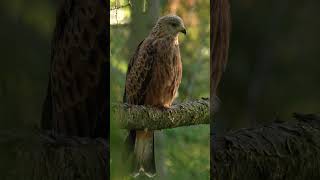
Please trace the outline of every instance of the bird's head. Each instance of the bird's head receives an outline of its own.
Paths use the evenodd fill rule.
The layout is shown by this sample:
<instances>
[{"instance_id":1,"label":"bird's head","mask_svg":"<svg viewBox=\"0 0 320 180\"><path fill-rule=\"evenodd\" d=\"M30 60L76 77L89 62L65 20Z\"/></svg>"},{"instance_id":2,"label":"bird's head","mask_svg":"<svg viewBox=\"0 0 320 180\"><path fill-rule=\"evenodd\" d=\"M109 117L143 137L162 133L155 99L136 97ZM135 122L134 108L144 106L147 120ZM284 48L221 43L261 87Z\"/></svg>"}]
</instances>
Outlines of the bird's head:
<instances>
[{"instance_id":1,"label":"bird's head","mask_svg":"<svg viewBox=\"0 0 320 180\"><path fill-rule=\"evenodd\" d=\"M183 21L179 16L175 15L167 15L158 19L157 24L156 22L155 28L158 32L164 35L170 35L174 36L178 35L179 32L186 34L186 29L184 25Z\"/></svg>"}]
</instances>

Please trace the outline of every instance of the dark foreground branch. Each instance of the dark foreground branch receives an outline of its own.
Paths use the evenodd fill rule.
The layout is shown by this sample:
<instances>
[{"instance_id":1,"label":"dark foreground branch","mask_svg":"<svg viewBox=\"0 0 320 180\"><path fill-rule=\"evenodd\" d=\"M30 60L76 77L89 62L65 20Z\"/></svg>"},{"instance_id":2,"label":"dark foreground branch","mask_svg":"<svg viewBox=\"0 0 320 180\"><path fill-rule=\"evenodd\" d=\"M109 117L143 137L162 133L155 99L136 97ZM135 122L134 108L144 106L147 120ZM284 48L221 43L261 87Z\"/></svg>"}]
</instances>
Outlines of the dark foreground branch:
<instances>
[{"instance_id":1,"label":"dark foreground branch","mask_svg":"<svg viewBox=\"0 0 320 180\"><path fill-rule=\"evenodd\" d=\"M212 152L212 159L211 163L212 170L211 178L221 180L227 179L230 180L249 180L262 179L275 180L273 179L286 180L320 179L320 117L313 115L295 115L297 120L283 123L276 123L266 126L250 129L243 129L236 131L216 140L212 139L212 144L216 145L216 152Z\"/></svg>"},{"instance_id":2,"label":"dark foreground branch","mask_svg":"<svg viewBox=\"0 0 320 180\"><path fill-rule=\"evenodd\" d=\"M209 124L209 101L206 97L202 99L186 102L180 104L174 105L169 109L165 110L152 107L141 106L124 104L115 104L112 106L112 110L115 115L120 122L122 128L127 129L144 129L146 128L154 130L173 128L182 126L186 126L202 124Z\"/></svg>"},{"instance_id":3,"label":"dark foreground branch","mask_svg":"<svg viewBox=\"0 0 320 180\"><path fill-rule=\"evenodd\" d=\"M76 180L90 180L88 179L103 180L108 179L109 175L109 148L105 140L100 139L78 138L71 138L60 136L53 136L48 134L40 133L11 131L9 132L0 132L0 179L11 179L18 180L22 179L43 180Z\"/></svg>"}]
</instances>

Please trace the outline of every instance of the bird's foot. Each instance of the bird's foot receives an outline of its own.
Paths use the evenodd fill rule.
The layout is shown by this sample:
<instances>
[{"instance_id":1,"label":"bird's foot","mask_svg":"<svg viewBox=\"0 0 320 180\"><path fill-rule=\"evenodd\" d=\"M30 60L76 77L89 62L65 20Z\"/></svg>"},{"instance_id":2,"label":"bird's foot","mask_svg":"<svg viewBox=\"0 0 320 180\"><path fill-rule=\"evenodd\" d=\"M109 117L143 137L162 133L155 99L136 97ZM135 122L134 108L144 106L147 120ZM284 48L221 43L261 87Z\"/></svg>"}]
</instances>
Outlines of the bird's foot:
<instances>
[{"instance_id":1,"label":"bird's foot","mask_svg":"<svg viewBox=\"0 0 320 180\"><path fill-rule=\"evenodd\" d=\"M171 108L168 106L158 105L160 106L156 106L157 108L163 111L169 110Z\"/></svg>"}]
</instances>

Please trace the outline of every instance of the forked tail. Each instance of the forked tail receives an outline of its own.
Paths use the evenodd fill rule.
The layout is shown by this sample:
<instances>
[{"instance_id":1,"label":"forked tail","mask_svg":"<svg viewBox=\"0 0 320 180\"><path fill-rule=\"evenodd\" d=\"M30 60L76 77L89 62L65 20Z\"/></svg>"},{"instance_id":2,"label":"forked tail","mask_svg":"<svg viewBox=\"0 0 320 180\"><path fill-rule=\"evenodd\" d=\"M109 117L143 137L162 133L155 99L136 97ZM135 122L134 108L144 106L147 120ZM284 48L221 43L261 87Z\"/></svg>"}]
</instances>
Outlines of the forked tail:
<instances>
[{"instance_id":1,"label":"forked tail","mask_svg":"<svg viewBox=\"0 0 320 180\"><path fill-rule=\"evenodd\" d=\"M138 177L142 175L144 175L150 178L154 177L156 174L155 160L154 151L154 132L152 131L135 131L131 130L128 137L127 138L126 143L128 151L128 155L130 163L130 172L133 177Z\"/></svg>"}]
</instances>

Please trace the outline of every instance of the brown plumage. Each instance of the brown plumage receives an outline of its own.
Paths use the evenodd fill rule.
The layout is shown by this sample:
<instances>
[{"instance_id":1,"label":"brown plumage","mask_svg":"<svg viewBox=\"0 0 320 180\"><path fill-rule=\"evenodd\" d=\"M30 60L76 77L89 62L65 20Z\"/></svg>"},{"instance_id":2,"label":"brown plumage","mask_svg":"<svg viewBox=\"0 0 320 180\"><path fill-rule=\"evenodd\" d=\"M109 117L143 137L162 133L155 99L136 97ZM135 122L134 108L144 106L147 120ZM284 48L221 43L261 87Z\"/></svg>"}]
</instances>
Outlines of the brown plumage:
<instances>
[{"instance_id":1,"label":"brown plumage","mask_svg":"<svg viewBox=\"0 0 320 180\"><path fill-rule=\"evenodd\" d=\"M150 105L162 108L169 108L171 105L175 97L181 81L182 73L182 66L178 41L178 36L179 32L187 33L181 18L174 15L168 15L160 18L150 33L139 45L129 63L126 79L125 90L123 100L125 103L142 105ZM133 175L136 176L143 172L150 177L154 176L156 172L154 156L154 138L153 131L135 130L131 130L126 142L133 159L132 160Z\"/></svg>"},{"instance_id":2,"label":"brown plumage","mask_svg":"<svg viewBox=\"0 0 320 180\"><path fill-rule=\"evenodd\" d=\"M57 17L56 26L52 42L51 66L47 97L45 101L43 110L42 127L45 129L52 129L56 132L63 134L70 135L92 137L101 137L108 138L108 125L106 111L108 107L107 92L108 92L107 83L108 76L107 49L107 20L105 19L107 10L106 3L99 0L80 0L76 1L72 0L66 0L63 3Z\"/></svg>"}]
</instances>

